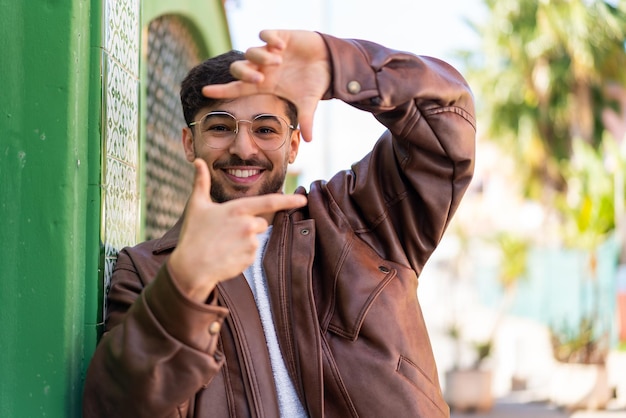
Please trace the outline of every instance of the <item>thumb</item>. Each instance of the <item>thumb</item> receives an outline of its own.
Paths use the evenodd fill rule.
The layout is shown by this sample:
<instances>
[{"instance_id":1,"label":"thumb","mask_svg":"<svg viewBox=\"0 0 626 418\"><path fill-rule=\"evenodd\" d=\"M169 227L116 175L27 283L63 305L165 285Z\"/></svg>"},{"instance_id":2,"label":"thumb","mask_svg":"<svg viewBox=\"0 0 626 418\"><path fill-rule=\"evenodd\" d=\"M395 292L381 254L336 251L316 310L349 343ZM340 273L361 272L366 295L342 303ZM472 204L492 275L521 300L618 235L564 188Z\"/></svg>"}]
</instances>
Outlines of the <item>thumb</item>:
<instances>
[{"instance_id":1,"label":"thumb","mask_svg":"<svg viewBox=\"0 0 626 418\"><path fill-rule=\"evenodd\" d=\"M314 115L317 105L317 101L310 103L303 103L301 106L301 111L299 119L300 121L300 128L303 140L307 142L311 142L313 138L313 121Z\"/></svg>"},{"instance_id":2,"label":"thumb","mask_svg":"<svg viewBox=\"0 0 626 418\"><path fill-rule=\"evenodd\" d=\"M208 167L205 161L200 158L196 158L193 163L195 169L195 173L193 186L191 195L192 199L204 198L208 199L210 195L211 179L208 171Z\"/></svg>"}]
</instances>

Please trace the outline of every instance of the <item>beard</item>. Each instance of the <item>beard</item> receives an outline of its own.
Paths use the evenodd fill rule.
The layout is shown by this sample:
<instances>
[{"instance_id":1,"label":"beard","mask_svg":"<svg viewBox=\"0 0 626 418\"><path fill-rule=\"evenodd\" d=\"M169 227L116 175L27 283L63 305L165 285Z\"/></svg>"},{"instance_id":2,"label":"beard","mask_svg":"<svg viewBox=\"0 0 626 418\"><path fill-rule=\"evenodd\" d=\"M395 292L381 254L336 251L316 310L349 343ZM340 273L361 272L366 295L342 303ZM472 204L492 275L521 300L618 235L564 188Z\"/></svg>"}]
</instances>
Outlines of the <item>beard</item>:
<instances>
[{"instance_id":1,"label":"beard","mask_svg":"<svg viewBox=\"0 0 626 418\"><path fill-rule=\"evenodd\" d=\"M231 158L223 162L215 162L214 169L218 170L222 167L233 166L250 166L263 167L270 177L266 178L255 195L262 195L274 193L278 193L282 191L287 172L288 164L286 160L281 171L272 172L274 166L269 162L263 162L255 160L243 160L235 156L231 156ZM245 196L250 187L243 185L229 185L230 191L227 191L224 184L212 178L210 194L213 201L217 203L223 203L241 197Z\"/></svg>"}]
</instances>

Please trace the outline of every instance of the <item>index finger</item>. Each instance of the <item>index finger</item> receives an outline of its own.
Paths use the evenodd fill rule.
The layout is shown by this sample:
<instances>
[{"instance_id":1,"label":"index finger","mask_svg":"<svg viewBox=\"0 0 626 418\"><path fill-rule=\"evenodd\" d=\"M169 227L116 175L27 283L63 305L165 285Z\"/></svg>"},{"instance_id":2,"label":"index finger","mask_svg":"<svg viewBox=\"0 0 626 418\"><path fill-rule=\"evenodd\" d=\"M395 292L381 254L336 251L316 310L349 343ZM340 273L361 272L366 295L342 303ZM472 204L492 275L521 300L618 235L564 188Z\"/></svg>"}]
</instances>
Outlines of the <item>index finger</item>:
<instances>
[{"instance_id":1,"label":"index finger","mask_svg":"<svg viewBox=\"0 0 626 418\"><path fill-rule=\"evenodd\" d=\"M239 80L238 81L234 81L224 84L219 84L207 85L202 88L202 94L206 97L218 99L228 99L251 95L255 94L259 92L258 85Z\"/></svg>"},{"instance_id":2,"label":"index finger","mask_svg":"<svg viewBox=\"0 0 626 418\"><path fill-rule=\"evenodd\" d=\"M241 214L257 216L263 214L274 213L283 210L293 209L304 206L307 202L307 198L302 195L287 195L275 193L271 194L241 198L230 201L224 204L229 206Z\"/></svg>"},{"instance_id":3,"label":"index finger","mask_svg":"<svg viewBox=\"0 0 626 418\"><path fill-rule=\"evenodd\" d=\"M265 42L268 48L283 51L286 45L285 40L282 38L286 35L285 31L272 29L273 30L264 30L260 31L259 36L260 39Z\"/></svg>"}]
</instances>

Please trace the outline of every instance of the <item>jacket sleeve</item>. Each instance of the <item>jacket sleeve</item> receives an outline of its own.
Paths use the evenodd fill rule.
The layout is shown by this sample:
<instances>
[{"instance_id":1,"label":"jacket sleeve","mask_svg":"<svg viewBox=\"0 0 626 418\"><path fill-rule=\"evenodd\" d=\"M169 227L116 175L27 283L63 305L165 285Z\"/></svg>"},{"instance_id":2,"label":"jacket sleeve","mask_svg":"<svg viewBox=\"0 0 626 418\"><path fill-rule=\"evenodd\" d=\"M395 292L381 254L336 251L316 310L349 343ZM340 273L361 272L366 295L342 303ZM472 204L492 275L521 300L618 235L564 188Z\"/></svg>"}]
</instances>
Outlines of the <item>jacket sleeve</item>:
<instances>
[{"instance_id":1,"label":"jacket sleeve","mask_svg":"<svg viewBox=\"0 0 626 418\"><path fill-rule=\"evenodd\" d=\"M342 214L342 222L350 224L350 228L385 258L410 266L419 273L440 240L472 178L474 166L475 138L476 133L473 96L465 80L453 67L437 59L395 51L368 41L339 39L322 34L329 49L333 70L331 86L325 98L337 98L355 107L372 113L387 129L371 152L349 170L339 173L328 182L311 186L311 192L318 188Z\"/></svg>"},{"instance_id":2,"label":"jacket sleeve","mask_svg":"<svg viewBox=\"0 0 626 418\"><path fill-rule=\"evenodd\" d=\"M159 270L154 280L142 292L143 285L131 259L124 249L119 256L113 276L111 289L108 296L109 303L106 330L98 345L87 372L83 401L83 412L85 417L181 417L186 415L190 401L203 385L207 385L223 364L222 356L217 352L219 329L227 313L227 309L210 304L200 305L186 298L175 285L165 263Z\"/></svg>"}]
</instances>

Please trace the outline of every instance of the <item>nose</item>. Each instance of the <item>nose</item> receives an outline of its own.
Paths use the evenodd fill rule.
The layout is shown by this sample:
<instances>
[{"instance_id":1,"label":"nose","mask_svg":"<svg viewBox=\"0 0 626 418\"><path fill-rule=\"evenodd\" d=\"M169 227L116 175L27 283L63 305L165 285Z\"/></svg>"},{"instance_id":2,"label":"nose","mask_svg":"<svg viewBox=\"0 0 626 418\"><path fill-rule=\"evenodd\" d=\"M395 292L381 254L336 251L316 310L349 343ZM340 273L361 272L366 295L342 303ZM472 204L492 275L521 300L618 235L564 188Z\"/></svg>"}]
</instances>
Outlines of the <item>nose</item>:
<instances>
[{"instance_id":1,"label":"nose","mask_svg":"<svg viewBox=\"0 0 626 418\"><path fill-rule=\"evenodd\" d=\"M229 151L231 154L239 156L243 160L249 159L250 157L258 154L259 148L253 138L248 127L240 123L237 131L234 138L231 143L229 147Z\"/></svg>"}]
</instances>

